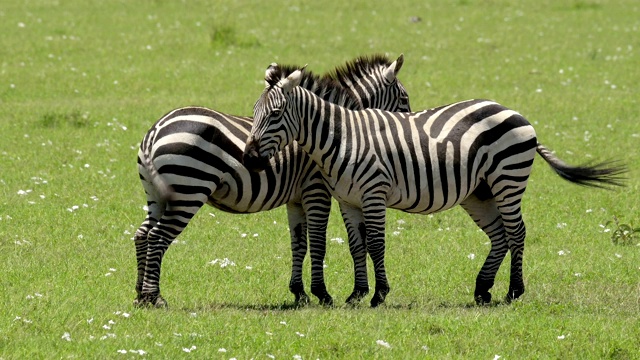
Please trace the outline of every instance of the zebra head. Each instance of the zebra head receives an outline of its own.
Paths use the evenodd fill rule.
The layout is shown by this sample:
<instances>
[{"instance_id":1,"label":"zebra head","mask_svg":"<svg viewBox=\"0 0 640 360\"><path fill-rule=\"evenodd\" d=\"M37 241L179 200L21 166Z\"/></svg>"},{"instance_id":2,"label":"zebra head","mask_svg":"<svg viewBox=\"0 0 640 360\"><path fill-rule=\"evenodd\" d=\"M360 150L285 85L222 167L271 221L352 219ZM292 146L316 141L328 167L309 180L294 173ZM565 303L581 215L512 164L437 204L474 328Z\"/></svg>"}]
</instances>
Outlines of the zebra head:
<instances>
[{"instance_id":1,"label":"zebra head","mask_svg":"<svg viewBox=\"0 0 640 360\"><path fill-rule=\"evenodd\" d=\"M269 165L269 160L279 151L294 141L299 131L299 122L291 120L290 110L286 106L291 103L287 99L293 88L299 85L302 79L304 68L294 71L285 78L279 79L279 70L276 64L271 64L267 69L265 76L266 87L261 96L254 105L254 122L243 156L243 163L250 171L262 171Z\"/></svg>"},{"instance_id":2,"label":"zebra head","mask_svg":"<svg viewBox=\"0 0 640 360\"><path fill-rule=\"evenodd\" d=\"M402 83L398 80L397 75L403 64L404 58L402 53L393 63L386 55L377 54L369 56L361 56L335 69L326 76L338 82L346 89L351 92L352 96L360 100L363 108L374 108L396 112L410 112L409 96Z\"/></svg>"}]
</instances>

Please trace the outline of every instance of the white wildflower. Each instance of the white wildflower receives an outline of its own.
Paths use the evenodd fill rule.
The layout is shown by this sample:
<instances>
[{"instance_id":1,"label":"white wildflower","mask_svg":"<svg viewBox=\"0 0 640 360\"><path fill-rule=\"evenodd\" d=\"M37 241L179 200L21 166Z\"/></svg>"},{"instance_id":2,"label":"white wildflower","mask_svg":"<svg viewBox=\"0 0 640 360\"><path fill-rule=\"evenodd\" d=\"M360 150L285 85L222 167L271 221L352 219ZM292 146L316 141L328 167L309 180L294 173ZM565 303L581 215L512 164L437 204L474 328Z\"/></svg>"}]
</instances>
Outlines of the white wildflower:
<instances>
[{"instance_id":1,"label":"white wildflower","mask_svg":"<svg viewBox=\"0 0 640 360\"><path fill-rule=\"evenodd\" d=\"M342 238L338 237L334 238L331 238L330 240L331 242L335 242L339 244L343 244L344 242L344 240Z\"/></svg>"},{"instance_id":2,"label":"white wildflower","mask_svg":"<svg viewBox=\"0 0 640 360\"><path fill-rule=\"evenodd\" d=\"M377 340L376 343L381 346L388 348L391 348L391 345L385 341L383 340Z\"/></svg>"},{"instance_id":3,"label":"white wildflower","mask_svg":"<svg viewBox=\"0 0 640 360\"><path fill-rule=\"evenodd\" d=\"M71 337L70 333L66 332L62 335L62 337L61 338L67 341L71 341L72 340Z\"/></svg>"},{"instance_id":4,"label":"white wildflower","mask_svg":"<svg viewBox=\"0 0 640 360\"><path fill-rule=\"evenodd\" d=\"M183 351L188 353L193 351L196 350L196 346L194 345L189 348L184 348L182 349Z\"/></svg>"},{"instance_id":5,"label":"white wildflower","mask_svg":"<svg viewBox=\"0 0 640 360\"><path fill-rule=\"evenodd\" d=\"M208 264L211 265L220 264L218 265L222 268L229 266L236 266L235 262L227 258L223 258L225 259L215 259L209 262Z\"/></svg>"}]
</instances>

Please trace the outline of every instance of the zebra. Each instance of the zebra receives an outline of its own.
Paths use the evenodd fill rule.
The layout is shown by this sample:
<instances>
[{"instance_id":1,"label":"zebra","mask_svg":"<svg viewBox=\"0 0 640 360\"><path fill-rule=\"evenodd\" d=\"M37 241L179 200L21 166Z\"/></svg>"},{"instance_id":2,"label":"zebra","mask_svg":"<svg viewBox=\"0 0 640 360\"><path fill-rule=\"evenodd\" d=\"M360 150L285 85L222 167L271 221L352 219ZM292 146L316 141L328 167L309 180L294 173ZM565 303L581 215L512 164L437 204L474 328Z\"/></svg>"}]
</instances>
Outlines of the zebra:
<instances>
[{"instance_id":1,"label":"zebra","mask_svg":"<svg viewBox=\"0 0 640 360\"><path fill-rule=\"evenodd\" d=\"M276 152L291 143L297 143L320 166L325 182L344 213L356 218L346 225L349 232L358 231L365 232L365 245L374 265L375 292L371 300L371 307L381 305L390 289L384 267L386 207L411 213L430 214L460 205L491 240L491 249L476 279L474 299L478 305L489 303L496 274L507 252L511 252L510 286L505 301L510 302L525 292L522 270L523 253L526 230L521 214L521 203L536 152L564 179L580 185L603 187L621 186L626 167L618 162L605 162L593 165L573 166L566 164L538 141L532 125L519 113L493 101L478 99L468 100L413 113L388 112L375 109L351 110L326 102L299 86L300 72L296 70L283 81L278 74L269 74L265 80L271 84L262 94L254 106L254 124L244 152L245 161L258 163L274 156Z\"/></svg>"},{"instance_id":2,"label":"zebra","mask_svg":"<svg viewBox=\"0 0 640 360\"><path fill-rule=\"evenodd\" d=\"M312 293L325 305L333 302L324 284L323 265L326 243L326 230L331 203L331 199L315 165L297 145L285 148L270 161L260 164L268 170L261 174L252 173L242 163L243 150L252 124L251 117L229 115L203 107L185 107L173 110L160 118L145 135L139 148L137 161L140 178L146 194L148 210L146 217L134 235L137 263L136 298L133 305L163 307L168 304L160 294L160 274L162 258L171 243L186 227L191 219L205 203L229 213L253 213L273 209L286 204L291 238L292 260L292 273L289 288L294 295L296 305L310 302L302 280L302 265L307 252L307 237L308 233L312 268ZM407 91L396 77L405 59L402 55L392 62L384 55L377 55L361 56L334 69L321 78L305 71L301 85L324 99L352 109L360 109L364 106L403 111L410 111ZM367 256L362 239L354 238L349 241L354 263L361 263ZM356 284L367 284L366 267L357 269ZM299 67L272 64L269 71L276 69L290 73Z\"/></svg>"}]
</instances>

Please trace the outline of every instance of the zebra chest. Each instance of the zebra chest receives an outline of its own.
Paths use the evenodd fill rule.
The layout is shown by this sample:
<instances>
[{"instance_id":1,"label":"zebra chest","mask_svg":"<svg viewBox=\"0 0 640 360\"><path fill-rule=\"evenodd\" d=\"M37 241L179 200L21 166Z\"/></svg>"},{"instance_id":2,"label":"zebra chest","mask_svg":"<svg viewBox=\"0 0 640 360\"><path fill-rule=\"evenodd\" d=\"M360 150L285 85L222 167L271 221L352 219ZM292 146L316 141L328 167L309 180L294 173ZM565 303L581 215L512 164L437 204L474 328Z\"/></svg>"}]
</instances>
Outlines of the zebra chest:
<instances>
[{"instance_id":1,"label":"zebra chest","mask_svg":"<svg viewBox=\"0 0 640 360\"><path fill-rule=\"evenodd\" d=\"M323 173L324 180L330 191L332 196L338 201L347 203L357 207L361 207L365 198L372 198L376 196L382 197L386 201L386 196L396 192L390 191L393 187L389 177L385 174L374 171L370 171L363 174L352 170L352 172L347 171L337 176L329 176L325 173Z\"/></svg>"}]
</instances>

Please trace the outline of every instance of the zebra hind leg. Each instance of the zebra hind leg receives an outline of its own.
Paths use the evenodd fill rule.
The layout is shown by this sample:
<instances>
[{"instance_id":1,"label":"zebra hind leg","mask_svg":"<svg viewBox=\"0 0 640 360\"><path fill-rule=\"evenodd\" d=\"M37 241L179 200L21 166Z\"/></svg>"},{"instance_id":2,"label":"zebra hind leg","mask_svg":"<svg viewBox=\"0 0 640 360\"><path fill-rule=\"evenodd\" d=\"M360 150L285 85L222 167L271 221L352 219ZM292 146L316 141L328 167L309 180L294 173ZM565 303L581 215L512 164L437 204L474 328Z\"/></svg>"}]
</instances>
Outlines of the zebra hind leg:
<instances>
[{"instance_id":1,"label":"zebra hind leg","mask_svg":"<svg viewBox=\"0 0 640 360\"><path fill-rule=\"evenodd\" d=\"M527 182L523 182L521 187L516 188L512 188L508 195L506 194L496 201L507 234L509 251L511 252L511 260L510 283L508 292L505 298L505 302L509 303L522 295L525 291L522 266L523 262L524 243L526 235L526 229L521 212L521 200Z\"/></svg>"},{"instance_id":2,"label":"zebra hind leg","mask_svg":"<svg viewBox=\"0 0 640 360\"><path fill-rule=\"evenodd\" d=\"M133 302L134 306L143 306L142 293L143 282L145 275L147 253L148 251L148 233L156 225L158 220L164 212L165 204L160 203L147 191L147 203L148 211L145 219L135 233L133 240L135 245L137 266L137 277L135 289L136 291L136 297Z\"/></svg>"},{"instance_id":3,"label":"zebra hind leg","mask_svg":"<svg viewBox=\"0 0 640 360\"><path fill-rule=\"evenodd\" d=\"M525 292L525 287L523 277L523 259L524 245L526 233L526 228L520 212L519 205L518 203L518 211L509 212L511 219L505 221L513 224L513 226L508 226L507 230L509 237L509 247L511 254L511 260L510 283L508 292L505 298L505 302L509 303L518 298Z\"/></svg>"},{"instance_id":4,"label":"zebra hind leg","mask_svg":"<svg viewBox=\"0 0 640 360\"><path fill-rule=\"evenodd\" d=\"M489 238L491 242L491 249L480 271L477 276L474 294L474 299L477 305L482 305L487 304L491 302L492 297L489 291L493 286L497 272L505 257L508 250L505 228L499 211L495 202L485 186L481 185L476 192L462 202L461 205L478 226Z\"/></svg>"},{"instance_id":5,"label":"zebra hind leg","mask_svg":"<svg viewBox=\"0 0 640 360\"><path fill-rule=\"evenodd\" d=\"M149 231L145 271L142 288L140 306L146 306L158 308L166 307L167 303L160 293L160 280L162 260L165 253L173 241L185 228L193 216L200 208L205 203L202 201L176 201L169 204L166 210L154 228Z\"/></svg>"}]
</instances>

